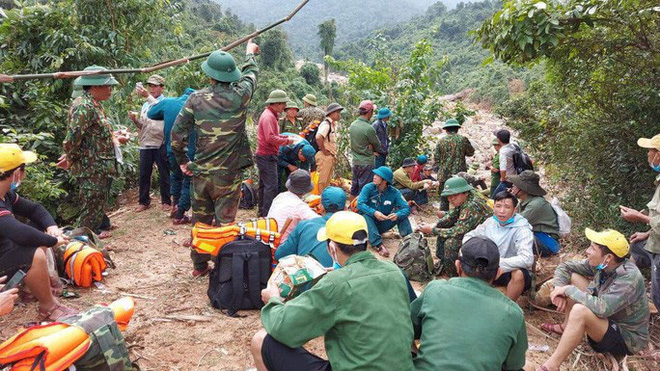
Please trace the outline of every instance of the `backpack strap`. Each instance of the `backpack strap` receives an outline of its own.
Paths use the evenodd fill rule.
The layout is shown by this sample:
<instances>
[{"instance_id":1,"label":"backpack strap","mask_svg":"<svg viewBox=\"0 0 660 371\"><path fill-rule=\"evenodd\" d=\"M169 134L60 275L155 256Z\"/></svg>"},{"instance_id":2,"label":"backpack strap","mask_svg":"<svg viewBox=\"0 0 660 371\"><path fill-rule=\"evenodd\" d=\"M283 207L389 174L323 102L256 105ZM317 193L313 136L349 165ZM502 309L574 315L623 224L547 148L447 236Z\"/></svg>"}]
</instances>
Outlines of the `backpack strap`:
<instances>
[{"instance_id":1,"label":"backpack strap","mask_svg":"<svg viewBox=\"0 0 660 371\"><path fill-rule=\"evenodd\" d=\"M46 371L45 364L45 359L46 351L42 351L42 352L38 354L33 363L31 366L30 371L34 371L38 369L40 371Z\"/></svg>"},{"instance_id":2,"label":"backpack strap","mask_svg":"<svg viewBox=\"0 0 660 371\"><path fill-rule=\"evenodd\" d=\"M257 252L250 252L247 263L248 267L248 286L249 296L250 300L255 308L259 308L262 306L261 295L261 273L259 253Z\"/></svg>"},{"instance_id":3,"label":"backpack strap","mask_svg":"<svg viewBox=\"0 0 660 371\"><path fill-rule=\"evenodd\" d=\"M233 307L229 309L229 315L232 316L236 313L236 308L240 307L241 301L243 297L244 289L244 266L246 261L250 257L245 253L236 253L232 255L232 282L233 296L231 307Z\"/></svg>"}]
</instances>

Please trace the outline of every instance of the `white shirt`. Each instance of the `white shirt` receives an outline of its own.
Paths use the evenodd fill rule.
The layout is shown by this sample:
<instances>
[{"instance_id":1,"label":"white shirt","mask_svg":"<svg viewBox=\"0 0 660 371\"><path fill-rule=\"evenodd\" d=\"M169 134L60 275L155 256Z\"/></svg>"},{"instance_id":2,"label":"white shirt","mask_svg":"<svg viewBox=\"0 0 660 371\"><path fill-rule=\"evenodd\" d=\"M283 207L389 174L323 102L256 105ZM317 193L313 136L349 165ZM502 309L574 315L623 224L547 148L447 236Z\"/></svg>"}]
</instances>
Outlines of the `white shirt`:
<instances>
[{"instance_id":1,"label":"white shirt","mask_svg":"<svg viewBox=\"0 0 660 371\"><path fill-rule=\"evenodd\" d=\"M295 228L299 221L319 217L319 215L314 212L299 196L289 191L281 193L273 200L267 216L269 218L274 218L277 222L278 230L281 230L285 225L287 218L291 218L291 223L280 239L280 244L284 243L289 234Z\"/></svg>"}]
</instances>

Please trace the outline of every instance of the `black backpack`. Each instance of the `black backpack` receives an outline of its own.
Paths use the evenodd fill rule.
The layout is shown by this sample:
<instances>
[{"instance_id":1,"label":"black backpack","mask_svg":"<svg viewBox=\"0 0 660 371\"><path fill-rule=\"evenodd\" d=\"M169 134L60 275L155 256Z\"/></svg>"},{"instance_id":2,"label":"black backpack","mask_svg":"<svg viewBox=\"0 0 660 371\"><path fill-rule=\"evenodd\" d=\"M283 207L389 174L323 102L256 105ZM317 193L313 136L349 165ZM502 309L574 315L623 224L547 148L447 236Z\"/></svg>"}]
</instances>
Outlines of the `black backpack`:
<instances>
[{"instance_id":1,"label":"black backpack","mask_svg":"<svg viewBox=\"0 0 660 371\"><path fill-rule=\"evenodd\" d=\"M512 157L514 166L517 174L519 174L526 170L534 170L532 161L530 157L524 152L522 150L517 144L513 144L515 151Z\"/></svg>"},{"instance_id":2,"label":"black backpack","mask_svg":"<svg viewBox=\"0 0 660 371\"><path fill-rule=\"evenodd\" d=\"M257 197L256 192L252 184L244 180L241 185L241 196L239 206L240 209L253 209L257 202Z\"/></svg>"},{"instance_id":3,"label":"black backpack","mask_svg":"<svg viewBox=\"0 0 660 371\"><path fill-rule=\"evenodd\" d=\"M207 293L213 307L221 310L229 316L237 317L236 311L243 309L259 309L264 305L261 299L261 290L265 288L270 277L272 260L271 249L268 245L248 237L238 237L240 238L223 246L215 261L215 265L210 275L209 286Z\"/></svg>"}]
</instances>

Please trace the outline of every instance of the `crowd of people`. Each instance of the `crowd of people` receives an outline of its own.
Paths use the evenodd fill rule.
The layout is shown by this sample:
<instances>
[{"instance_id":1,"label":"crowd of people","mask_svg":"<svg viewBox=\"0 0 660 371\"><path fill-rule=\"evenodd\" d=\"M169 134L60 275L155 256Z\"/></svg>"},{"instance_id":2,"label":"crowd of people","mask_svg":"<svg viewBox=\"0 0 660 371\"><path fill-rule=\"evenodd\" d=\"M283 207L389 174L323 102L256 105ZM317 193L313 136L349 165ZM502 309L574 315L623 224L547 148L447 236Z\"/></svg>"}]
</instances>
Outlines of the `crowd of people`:
<instances>
[{"instance_id":1,"label":"crowd of people","mask_svg":"<svg viewBox=\"0 0 660 371\"><path fill-rule=\"evenodd\" d=\"M313 288L286 302L272 285L260 294L265 305L260 313L263 327L252 339L252 353L258 370L385 369L389 370L486 369L518 370L524 367L527 337L523 313L516 300L531 287L534 259L557 254L561 247L558 215L546 198L539 174L531 170L519 171L514 161L521 150L506 129L495 131L492 143L495 150L489 200L472 184L486 182L470 176L466 160L476 152L469 138L459 134L461 123L453 118L443 123L445 134L438 139L432 161L425 153L393 165L388 159L390 144L388 124L393 112L368 100L360 102L354 121L348 126L351 179L350 192L331 185L338 156L337 132L343 118L351 114L336 102L321 108L314 94L305 95L301 110L284 90L272 90L257 124L256 153L251 153L246 126L247 112L257 85L259 70L255 58L260 48L251 41L247 44L244 62L240 70L231 54L215 50L201 66L209 85L196 91L188 88L180 97L164 97L165 78L153 74L135 91L146 100L139 112L128 112L139 135L139 213L150 207L150 183L154 163L159 171L161 204L177 224L222 224L235 223L245 171L256 165L259 180L257 216L273 218L283 228L276 259L292 254L313 256L330 271ZM584 231L589 242L585 260L561 262L555 272L551 301L565 316L564 322L543 324L543 330L561 335L559 346L539 370L556 371L586 335L593 350L621 357L646 349L649 339L649 306L643 277L637 266L652 266L652 301L660 307L660 185L648 205L648 214L622 206L620 215L627 221L649 225L648 232L634 234L628 240L616 230ZM78 78L74 84L79 92L70 107L68 128L59 165L73 176L81 211L75 224L89 228L104 238L111 237L112 226L106 213L111 182L122 159L120 145L130 139L125 132L114 130L101 105L118 83L108 72ZM27 166L38 157L14 144L0 144L0 276L12 277L19 269L26 271L25 284L38 302L39 320L54 320L77 312L57 302L48 276L45 251L68 241L44 207L18 196L17 190ZM383 234L395 228L402 237L415 232L435 237L436 274L451 278L430 282L418 298L399 267L370 253L369 247L385 259L391 255L383 243ZM431 190L438 189L440 204L437 223L412 226L410 214L428 203ZM660 134L650 139L640 138L637 144L648 151L648 164L660 173ZM194 278L208 274L210 256L191 250ZM302 348L306 341L324 335L327 361ZM0 293L0 315L9 312L16 298L16 289ZM320 217L302 199L316 186L321 197ZM349 202L355 201L356 211L346 210ZM318 181L313 181L310 172L317 171ZM30 221L22 224L14 215ZM97 65L86 70L105 70ZM185 214L192 207L192 218Z\"/></svg>"}]
</instances>

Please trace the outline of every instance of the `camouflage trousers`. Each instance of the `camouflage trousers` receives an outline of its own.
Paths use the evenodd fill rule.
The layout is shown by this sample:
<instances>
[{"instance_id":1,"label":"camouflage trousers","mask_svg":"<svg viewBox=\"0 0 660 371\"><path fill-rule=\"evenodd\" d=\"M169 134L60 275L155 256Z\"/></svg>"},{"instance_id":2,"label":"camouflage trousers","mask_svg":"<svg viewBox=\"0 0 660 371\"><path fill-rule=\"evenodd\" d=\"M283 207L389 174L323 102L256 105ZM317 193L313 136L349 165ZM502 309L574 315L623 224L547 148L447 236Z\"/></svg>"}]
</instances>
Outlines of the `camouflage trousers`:
<instances>
[{"instance_id":1,"label":"camouflage trousers","mask_svg":"<svg viewBox=\"0 0 660 371\"><path fill-rule=\"evenodd\" d=\"M458 258L458 252L462 245L462 241L463 235L447 238L437 237L436 246L436 256L440 259L440 263L442 266L442 272L446 274L450 277L454 277L458 276L455 265L455 262Z\"/></svg>"},{"instance_id":2,"label":"camouflage trousers","mask_svg":"<svg viewBox=\"0 0 660 371\"><path fill-rule=\"evenodd\" d=\"M214 218L217 224L234 222L237 213L240 200L240 196L242 177L242 172L231 174L224 173L219 173L205 174L194 176L192 180L192 195L191 199L192 211L192 224L199 222L207 224L213 224ZM210 254L199 254L195 250L191 250L191 257L195 269L199 270L204 269L211 258Z\"/></svg>"},{"instance_id":3,"label":"camouflage trousers","mask_svg":"<svg viewBox=\"0 0 660 371\"><path fill-rule=\"evenodd\" d=\"M110 190L112 183L112 179L110 175L94 175L87 177L75 177L75 182L78 186L78 191L77 202L80 208L80 213L77 218L76 227L86 227L96 233L100 233L100 228L104 223L105 214L108 207Z\"/></svg>"}]
</instances>

